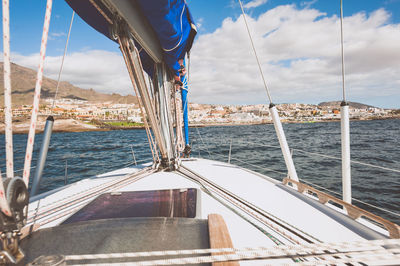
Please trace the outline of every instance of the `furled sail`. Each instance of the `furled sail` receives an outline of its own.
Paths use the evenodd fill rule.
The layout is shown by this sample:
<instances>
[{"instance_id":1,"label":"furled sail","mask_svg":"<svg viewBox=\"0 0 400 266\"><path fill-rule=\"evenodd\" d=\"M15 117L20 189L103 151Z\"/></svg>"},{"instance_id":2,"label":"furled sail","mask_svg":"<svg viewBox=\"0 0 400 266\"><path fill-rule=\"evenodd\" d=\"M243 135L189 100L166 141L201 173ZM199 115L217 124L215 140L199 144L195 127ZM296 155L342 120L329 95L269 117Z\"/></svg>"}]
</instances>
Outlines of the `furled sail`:
<instances>
[{"instance_id":1,"label":"furled sail","mask_svg":"<svg viewBox=\"0 0 400 266\"><path fill-rule=\"evenodd\" d=\"M77 0L65 0L76 12L79 16L95 29L112 40L115 40L112 36L113 20L118 7L123 5L128 6L137 12L139 12L148 25L146 31L150 31L154 32L162 55L162 59L166 64L172 73L179 76L178 72L180 68L178 60L184 58L191 48L196 34L196 29L192 17L185 0L177 0L173 1L167 0L150 1L146 0L120 0L116 1L110 0L91 0L87 1ZM142 49L140 53L141 60L145 71L152 76L154 68L154 57L152 57L148 50ZM127 16L135 16L135 13L129 14L128 12ZM138 44L144 47L143 43ZM127 8L122 11L127 12Z\"/></svg>"}]
</instances>

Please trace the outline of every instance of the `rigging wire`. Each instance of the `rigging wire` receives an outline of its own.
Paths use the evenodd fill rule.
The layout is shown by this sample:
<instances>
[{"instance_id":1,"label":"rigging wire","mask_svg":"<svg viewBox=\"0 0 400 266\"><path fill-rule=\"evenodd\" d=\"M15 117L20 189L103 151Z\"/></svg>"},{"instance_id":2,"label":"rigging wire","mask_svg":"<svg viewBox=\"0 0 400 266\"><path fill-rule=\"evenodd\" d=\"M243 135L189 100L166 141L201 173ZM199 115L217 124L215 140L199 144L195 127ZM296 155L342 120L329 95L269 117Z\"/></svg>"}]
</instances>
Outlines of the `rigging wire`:
<instances>
[{"instance_id":1,"label":"rigging wire","mask_svg":"<svg viewBox=\"0 0 400 266\"><path fill-rule=\"evenodd\" d=\"M149 125L148 125L146 113L143 106L142 99L140 96L135 80L133 72L135 70L128 66L133 60L133 52L135 56L139 56L138 50L135 46L132 52L129 49L129 41L124 36L122 41L121 37L117 38L117 39L121 49L127 68L130 77L132 82L132 85L138 100L139 108L140 109L148 140L148 141L153 158L153 161L159 161L159 157L156 145L152 136Z\"/></svg>"},{"instance_id":2,"label":"rigging wire","mask_svg":"<svg viewBox=\"0 0 400 266\"><path fill-rule=\"evenodd\" d=\"M393 172L400 173L400 170L398 169L391 168L385 167L380 166L362 162L361 161L351 160L352 163L379 169L385 170ZM329 155L322 154L314 152L311 152L296 148L292 148L293 151L297 151L305 154L317 156L331 159L338 160L342 160L340 159L342 158ZM237 143L242 143L253 144L264 147L268 147L277 149L281 149L280 148L279 146L271 145L264 144L247 141L241 141Z\"/></svg>"},{"instance_id":3,"label":"rigging wire","mask_svg":"<svg viewBox=\"0 0 400 266\"><path fill-rule=\"evenodd\" d=\"M187 76L185 82L187 88L189 87L190 73L190 64L191 60L190 53L187 54L188 61L188 65ZM210 158L211 158L211 154L208 148L209 145L205 143L197 126L195 127L198 135L199 136L202 143L205 147L207 152L208 152ZM188 114L190 111L190 105L188 104L189 102L189 92L187 95L187 99L184 108L187 108Z\"/></svg>"},{"instance_id":4,"label":"rigging wire","mask_svg":"<svg viewBox=\"0 0 400 266\"><path fill-rule=\"evenodd\" d=\"M243 8L241 0L238 0L238 1L240 5L246 27L251 43L252 47L258 66L263 82L264 86L266 90L267 94L270 104L272 104L272 99L270 93L270 91L268 87L262 70L261 66L256 50L249 28L246 17L246 15Z\"/></svg>"},{"instance_id":5,"label":"rigging wire","mask_svg":"<svg viewBox=\"0 0 400 266\"><path fill-rule=\"evenodd\" d=\"M68 46L70 35L74 18L75 12L76 11L73 11L71 19L68 33L64 50L64 54L63 55L61 64L60 69L58 75L56 90L55 95L53 101L51 110L55 109L54 108L58 93L60 81L61 75L63 69L64 61L66 54Z\"/></svg>"},{"instance_id":6,"label":"rigging wire","mask_svg":"<svg viewBox=\"0 0 400 266\"><path fill-rule=\"evenodd\" d=\"M340 20L341 38L341 55L342 73L342 86L343 102L346 102L346 98L345 81L345 74L344 55L344 46L343 27L343 9L342 0L340 0Z\"/></svg>"}]
</instances>

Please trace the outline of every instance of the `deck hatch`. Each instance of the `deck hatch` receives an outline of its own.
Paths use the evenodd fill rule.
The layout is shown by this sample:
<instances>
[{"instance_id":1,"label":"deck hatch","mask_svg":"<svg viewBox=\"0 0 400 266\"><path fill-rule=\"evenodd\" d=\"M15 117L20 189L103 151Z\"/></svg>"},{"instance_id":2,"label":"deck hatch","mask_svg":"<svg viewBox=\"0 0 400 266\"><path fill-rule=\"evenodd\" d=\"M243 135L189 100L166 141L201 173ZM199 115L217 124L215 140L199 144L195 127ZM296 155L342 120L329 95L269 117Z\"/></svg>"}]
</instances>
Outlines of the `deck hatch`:
<instances>
[{"instance_id":1,"label":"deck hatch","mask_svg":"<svg viewBox=\"0 0 400 266\"><path fill-rule=\"evenodd\" d=\"M138 217L175 217L194 218L196 214L196 189L191 188L187 189L157 190L150 191L116 192L102 194L62 223L67 224L84 221L103 219Z\"/></svg>"}]
</instances>

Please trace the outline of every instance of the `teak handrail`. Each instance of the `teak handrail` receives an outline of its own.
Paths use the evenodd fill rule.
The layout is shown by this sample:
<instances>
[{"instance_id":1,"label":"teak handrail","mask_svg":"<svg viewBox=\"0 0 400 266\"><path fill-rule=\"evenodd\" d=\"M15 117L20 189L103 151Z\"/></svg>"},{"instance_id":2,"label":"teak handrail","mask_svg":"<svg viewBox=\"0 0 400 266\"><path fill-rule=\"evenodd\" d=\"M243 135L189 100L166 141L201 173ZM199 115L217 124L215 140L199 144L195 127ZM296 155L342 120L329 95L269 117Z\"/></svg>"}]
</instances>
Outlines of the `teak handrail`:
<instances>
[{"instance_id":1,"label":"teak handrail","mask_svg":"<svg viewBox=\"0 0 400 266\"><path fill-rule=\"evenodd\" d=\"M343 207L349 217L355 220L361 217L365 217L369 219L382 225L389 233L390 238L400 238L400 226L383 218L369 212L346 202L326 193L320 191L308 185L288 178L283 178L283 185L291 185L294 189L294 185L296 185L299 192L303 194L307 193L316 194L320 203L325 204L331 201L332 202L339 205Z\"/></svg>"},{"instance_id":2,"label":"teak handrail","mask_svg":"<svg viewBox=\"0 0 400 266\"><path fill-rule=\"evenodd\" d=\"M217 248L233 248L232 241L228 229L224 220L222 216L218 214L208 214L208 222L209 236L210 246L212 249ZM213 262L212 265L215 266L239 266L239 263L236 261L228 261L226 262ZM219 255L228 254L230 253L214 253L211 255Z\"/></svg>"}]
</instances>

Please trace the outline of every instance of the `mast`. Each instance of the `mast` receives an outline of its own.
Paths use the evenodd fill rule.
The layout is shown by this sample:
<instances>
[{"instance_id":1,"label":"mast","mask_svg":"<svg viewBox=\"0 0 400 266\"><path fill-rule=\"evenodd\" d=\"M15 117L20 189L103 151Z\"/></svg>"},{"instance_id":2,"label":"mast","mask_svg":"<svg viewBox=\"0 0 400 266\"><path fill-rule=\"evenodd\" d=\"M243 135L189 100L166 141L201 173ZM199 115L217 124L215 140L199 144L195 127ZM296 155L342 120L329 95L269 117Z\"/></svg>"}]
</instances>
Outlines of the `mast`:
<instances>
[{"instance_id":1,"label":"mast","mask_svg":"<svg viewBox=\"0 0 400 266\"><path fill-rule=\"evenodd\" d=\"M342 74L342 89L343 99L341 103L340 114L341 112L341 137L342 159L342 178L343 200L351 205L351 171L350 148L350 134L349 111L349 105L346 100L345 77L344 52L343 24L343 9L342 0L340 0L340 15L341 37L341 52Z\"/></svg>"},{"instance_id":2,"label":"mast","mask_svg":"<svg viewBox=\"0 0 400 266\"><path fill-rule=\"evenodd\" d=\"M107 1L117 15L113 21L113 33L118 41L122 53L130 76L133 87L141 105L145 111L144 121L153 155L155 161L158 161L157 147L162 155L159 162L164 167L169 167L173 164L175 156L174 147L172 143L173 137L173 133L169 111L169 94L171 89L168 83L168 78L164 64L162 60L162 50L155 34L148 22L139 11L139 8L131 1ZM155 64L153 81L153 85L157 99L152 98L146 83L138 46L144 49L153 60ZM159 104L158 109L153 105L156 100ZM152 130L150 133L150 126ZM149 127L147 124L148 119Z\"/></svg>"},{"instance_id":3,"label":"mast","mask_svg":"<svg viewBox=\"0 0 400 266\"><path fill-rule=\"evenodd\" d=\"M172 119L170 108L171 95L174 91L173 82L178 73L180 65L178 61L182 60L191 48L197 31L185 0L174 1L167 5L158 6L148 0L92 0L83 2L78 0L65 0L74 9L81 18L98 31L110 39L118 43L124 58L133 87L138 98L143 120L156 166L167 167L174 165L178 153L176 149ZM150 78L151 87L149 89L145 71Z\"/></svg>"}]
</instances>

